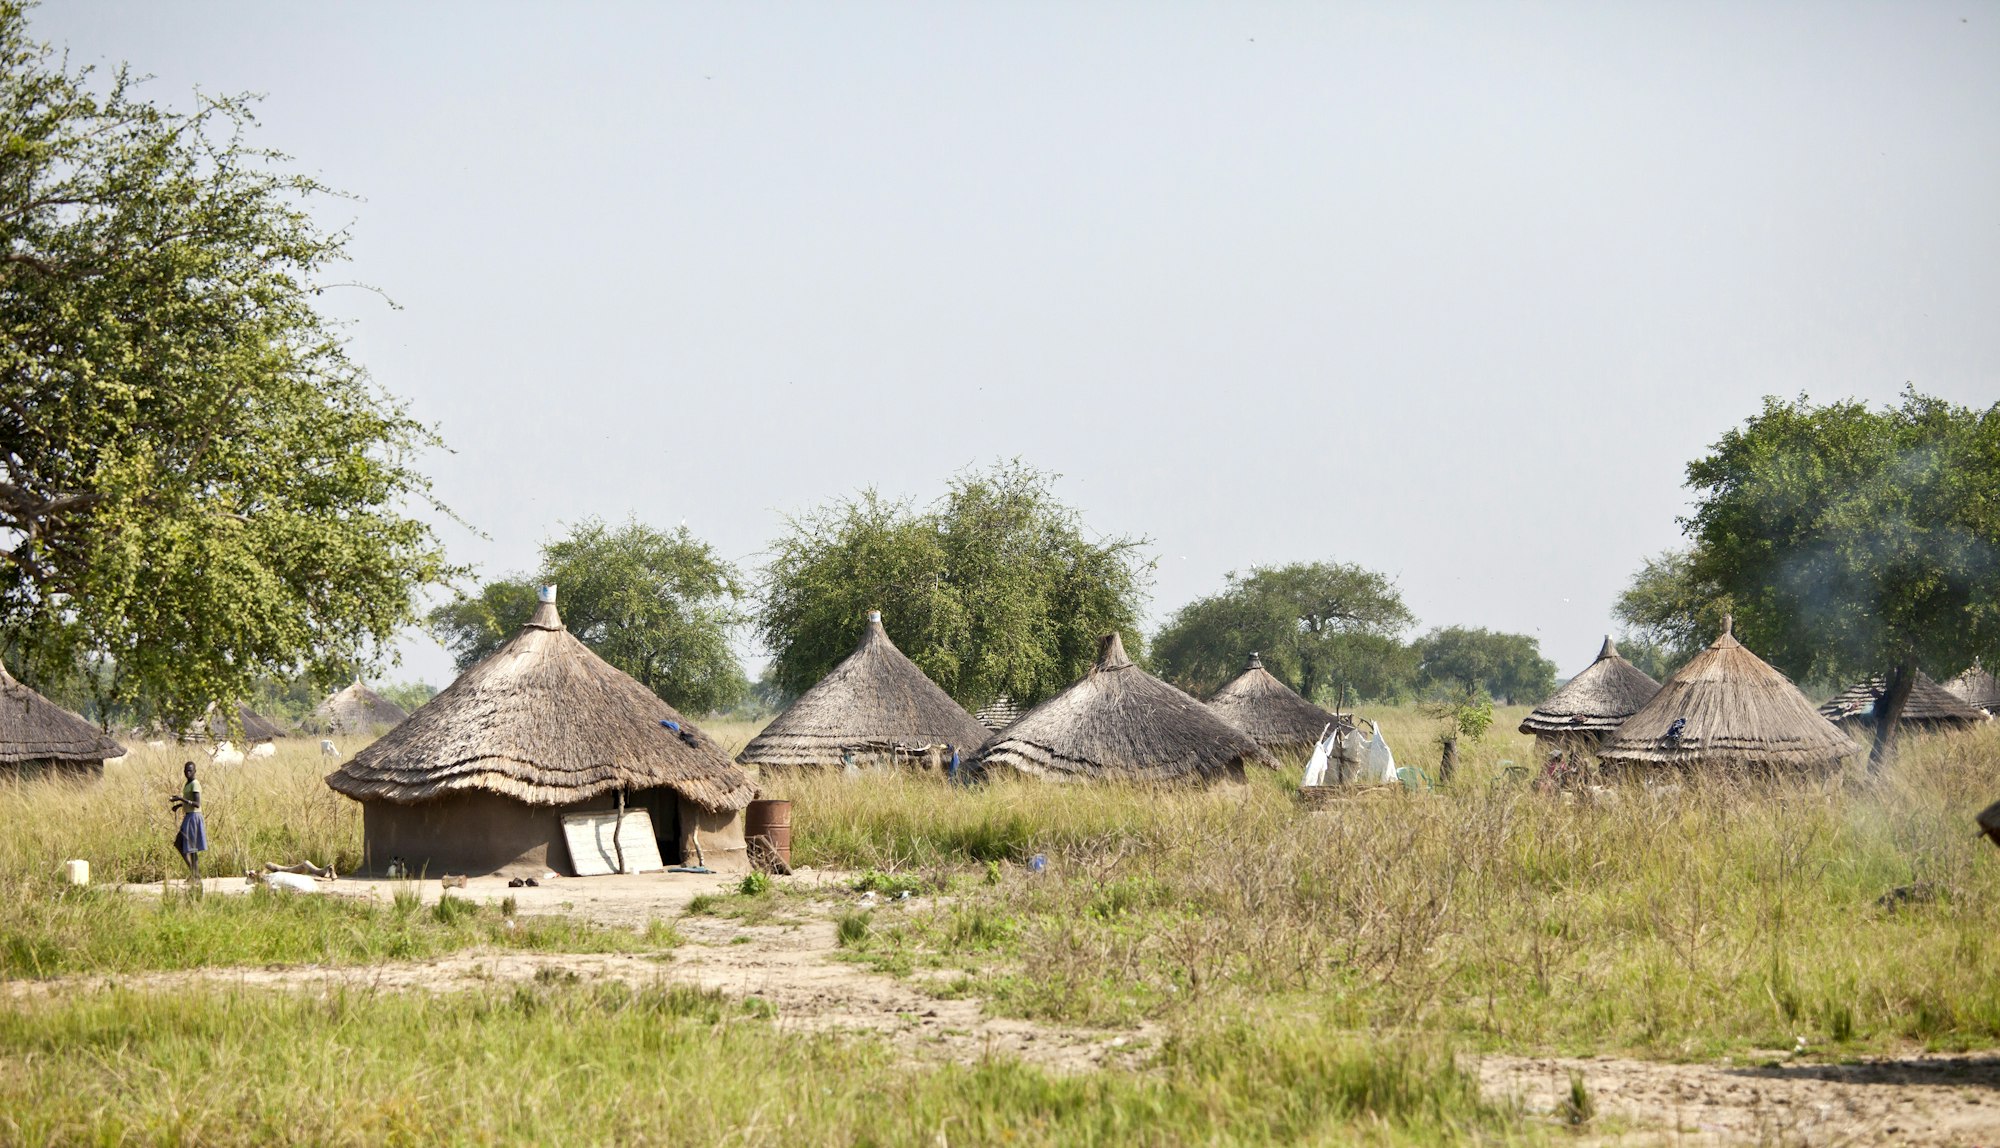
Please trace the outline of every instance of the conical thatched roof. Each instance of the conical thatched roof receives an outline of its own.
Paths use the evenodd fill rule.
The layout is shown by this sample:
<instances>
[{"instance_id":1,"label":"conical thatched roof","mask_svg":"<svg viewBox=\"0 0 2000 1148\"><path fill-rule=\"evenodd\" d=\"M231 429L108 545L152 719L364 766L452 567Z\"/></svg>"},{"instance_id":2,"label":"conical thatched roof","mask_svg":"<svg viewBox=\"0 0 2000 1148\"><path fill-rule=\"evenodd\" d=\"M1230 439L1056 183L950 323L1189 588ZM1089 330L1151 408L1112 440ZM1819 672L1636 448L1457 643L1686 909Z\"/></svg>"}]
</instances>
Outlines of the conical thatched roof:
<instances>
[{"instance_id":1,"label":"conical thatched roof","mask_svg":"<svg viewBox=\"0 0 2000 1148\"><path fill-rule=\"evenodd\" d=\"M1293 750L1309 748L1316 744L1329 725L1345 726L1349 723L1306 700L1265 669L1258 654L1252 653L1243 672L1219 689L1207 702L1209 708L1267 750Z\"/></svg>"},{"instance_id":2,"label":"conical thatched roof","mask_svg":"<svg viewBox=\"0 0 2000 1148\"><path fill-rule=\"evenodd\" d=\"M844 750L864 755L948 744L967 752L985 742L990 732L961 707L891 642L877 612L871 612L858 648L770 723L737 755L740 762L761 766L796 767L840 767Z\"/></svg>"},{"instance_id":3,"label":"conical thatched roof","mask_svg":"<svg viewBox=\"0 0 2000 1148\"><path fill-rule=\"evenodd\" d=\"M1725 618L1723 633L1664 684L1656 696L1603 741L1598 753L1606 763L1685 766L1706 765L1798 768L1827 768L1861 749L1848 735L1823 718L1790 680L1741 645L1732 635L1730 620Z\"/></svg>"},{"instance_id":4,"label":"conical thatched roof","mask_svg":"<svg viewBox=\"0 0 2000 1148\"><path fill-rule=\"evenodd\" d=\"M326 778L332 789L356 799L411 804L452 793L479 789L535 805L571 806L620 789L668 787L695 804L714 811L741 809L755 794L754 782L709 738L649 690L596 655L563 627L550 590L524 629L404 721ZM693 745L661 725L673 721L692 732Z\"/></svg>"},{"instance_id":5,"label":"conical thatched roof","mask_svg":"<svg viewBox=\"0 0 2000 1148\"><path fill-rule=\"evenodd\" d=\"M997 732L1018 719L1022 711L1009 695L1001 694L973 714L976 721L989 730Z\"/></svg>"},{"instance_id":6,"label":"conical thatched roof","mask_svg":"<svg viewBox=\"0 0 2000 1148\"><path fill-rule=\"evenodd\" d=\"M1538 706L1520 723L1519 732L1544 737L1582 735L1597 738L1614 730L1660 692L1660 684L1619 654L1614 641L1607 635L1595 661Z\"/></svg>"},{"instance_id":7,"label":"conical thatched roof","mask_svg":"<svg viewBox=\"0 0 2000 1148\"><path fill-rule=\"evenodd\" d=\"M1972 707L1990 713L2000 710L2000 681L1982 667L1975 665L1944 684L1943 688L1955 695Z\"/></svg>"},{"instance_id":8,"label":"conical thatched roof","mask_svg":"<svg viewBox=\"0 0 2000 1148\"><path fill-rule=\"evenodd\" d=\"M288 737L287 731L276 723L244 705L239 704L237 710L242 736L245 741L252 743ZM209 715L200 729L200 735L213 740L223 740L234 736L229 731L228 724L217 707L211 707Z\"/></svg>"},{"instance_id":9,"label":"conical thatched roof","mask_svg":"<svg viewBox=\"0 0 2000 1148\"><path fill-rule=\"evenodd\" d=\"M384 698L358 681L328 697L312 714L314 724L327 732L349 735L365 735L379 729L397 725L409 716L402 708Z\"/></svg>"},{"instance_id":10,"label":"conical thatched roof","mask_svg":"<svg viewBox=\"0 0 2000 1148\"><path fill-rule=\"evenodd\" d=\"M1197 700L1138 668L1126 655L1118 633L1104 637L1097 662L1085 677L1025 714L985 746L979 756L980 768L990 771L1005 767L1050 780L1116 779L1161 782L1205 782L1240 776L1244 763L1274 764L1256 742Z\"/></svg>"},{"instance_id":11,"label":"conical thatched roof","mask_svg":"<svg viewBox=\"0 0 2000 1148\"><path fill-rule=\"evenodd\" d=\"M1968 726L1988 720L1984 711L1974 708L1919 671L1901 716L1903 722L1933 725ZM1883 678L1871 678L1856 684L1821 706L1819 712L1829 720L1837 723L1871 727L1875 721L1875 706L1887 688Z\"/></svg>"},{"instance_id":12,"label":"conical thatched roof","mask_svg":"<svg viewBox=\"0 0 2000 1148\"><path fill-rule=\"evenodd\" d=\"M0 765L63 765L94 766L125 754L125 748L86 720L16 681L0 665Z\"/></svg>"}]
</instances>

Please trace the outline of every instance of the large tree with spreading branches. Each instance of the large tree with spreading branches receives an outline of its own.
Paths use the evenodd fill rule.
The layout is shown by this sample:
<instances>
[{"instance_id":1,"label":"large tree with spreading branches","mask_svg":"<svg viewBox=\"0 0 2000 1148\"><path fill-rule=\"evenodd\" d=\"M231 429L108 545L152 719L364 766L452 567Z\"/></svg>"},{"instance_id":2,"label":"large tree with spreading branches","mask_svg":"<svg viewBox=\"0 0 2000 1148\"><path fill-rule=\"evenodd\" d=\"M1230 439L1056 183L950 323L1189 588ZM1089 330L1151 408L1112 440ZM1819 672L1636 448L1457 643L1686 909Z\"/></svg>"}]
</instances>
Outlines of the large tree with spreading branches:
<instances>
[{"instance_id":1,"label":"large tree with spreading branches","mask_svg":"<svg viewBox=\"0 0 2000 1148\"><path fill-rule=\"evenodd\" d=\"M431 527L410 510L435 505L415 460L438 441L402 404L373 385L319 305L347 245L344 233L323 229L311 212L330 195L319 182L289 170L286 157L250 142L256 128L248 100L200 96L184 111L147 101L128 72L93 73L31 38L22 6L0 0L0 620L10 664L30 678L88 667L97 692L140 702L174 724L188 723L211 703L247 697L259 676L309 672L329 680L370 661L416 613L421 591L454 576Z\"/></svg>"}]
</instances>

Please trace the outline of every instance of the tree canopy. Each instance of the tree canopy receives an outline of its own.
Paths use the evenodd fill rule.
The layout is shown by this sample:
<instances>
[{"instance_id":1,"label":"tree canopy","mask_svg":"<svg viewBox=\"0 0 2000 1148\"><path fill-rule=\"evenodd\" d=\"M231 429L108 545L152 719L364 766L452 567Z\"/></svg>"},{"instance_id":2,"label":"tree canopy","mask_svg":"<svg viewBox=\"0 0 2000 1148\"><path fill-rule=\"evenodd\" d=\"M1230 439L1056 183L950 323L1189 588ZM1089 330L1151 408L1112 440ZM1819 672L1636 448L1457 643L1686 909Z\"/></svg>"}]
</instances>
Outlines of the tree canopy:
<instances>
[{"instance_id":1,"label":"tree canopy","mask_svg":"<svg viewBox=\"0 0 2000 1148\"><path fill-rule=\"evenodd\" d=\"M1309 699L1323 697L1333 701L1394 696L1406 683L1414 663L1400 637L1416 622L1390 578L1357 565L1324 561L1252 568L1247 575L1229 574L1223 591L1188 603L1173 615L1153 641L1152 659L1161 672L1199 694L1211 692L1242 670L1248 653L1259 652L1267 670Z\"/></svg>"},{"instance_id":2,"label":"tree canopy","mask_svg":"<svg viewBox=\"0 0 2000 1148\"><path fill-rule=\"evenodd\" d=\"M1417 642L1419 685L1455 693L1483 692L1508 704L1534 704L1554 691L1555 664L1542 656L1536 639L1530 636L1461 626L1433 629Z\"/></svg>"},{"instance_id":3,"label":"tree canopy","mask_svg":"<svg viewBox=\"0 0 2000 1148\"><path fill-rule=\"evenodd\" d=\"M617 529L588 518L562 537L544 545L538 575L501 578L430 613L430 624L462 670L487 656L518 631L535 610L538 585L555 583L564 625L595 652L677 708L702 715L737 705L749 687L730 645L731 629L743 620L737 608L746 591L737 570L683 526L669 534L631 520Z\"/></svg>"},{"instance_id":4,"label":"tree canopy","mask_svg":"<svg viewBox=\"0 0 2000 1148\"><path fill-rule=\"evenodd\" d=\"M416 612L421 590L454 577L431 528L405 509L433 503L414 459L438 440L397 401L373 386L315 302L345 252L346 235L322 231L307 210L327 189L285 169L286 157L248 143L255 124L243 98L206 98L185 114L140 99L123 69L100 78L30 39L21 6L0 1L0 378L0 624L24 676L71 673L88 662L94 689L142 702L174 726L190 722L212 702L246 698L258 677L306 670L329 681L370 660Z\"/></svg>"},{"instance_id":5,"label":"tree canopy","mask_svg":"<svg viewBox=\"0 0 2000 1148\"><path fill-rule=\"evenodd\" d=\"M1620 641L1621 653L1661 682L1714 640L1732 606L1728 594L1696 573L1692 548L1678 548L1647 559L1613 605L1613 615L1628 628L1628 637Z\"/></svg>"},{"instance_id":6,"label":"tree canopy","mask_svg":"<svg viewBox=\"0 0 2000 1148\"><path fill-rule=\"evenodd\" d=\"M1139 649L1137 619L1150 564L1140 556L1144 540L1127 537L1096 539L1085 532L1079 513L1056 498L1053 475L1014 461L952 478L944 497L927 508L884 498L871 488L791 520L788 531L773 543L756 624L773 656L773 679L786 692L802 693L854 650L867 611L881 609L885 627L900 649L961 704L973 709L1004 693L1027 705L1049 696L1082 675L1093 662L1101 635L1118 630L1132 649Z\"/></svg>"},{"instance_id":7,"label":"tree canopy","mask_svg":"<svg viewBox=\"0 0 2000 1148\"><path fill-rule=\"evenodd\" d=\"M1767 398L1760 413L1726 434L1686 472L1698 502L1685 527L1694 544L1689 569L1693 583L1725 594L1737 614L1735 630L1745 643L1795 678L1835 680L1884 673L1889 686L1877 713L1876 762L1891 753L1901 711L1919 666L1940 679L2000 652L2000 404L1975 411L1907 390L1899 404L1877 410L1853 400L1821 405Z\"/></svg>"}]
</instances>

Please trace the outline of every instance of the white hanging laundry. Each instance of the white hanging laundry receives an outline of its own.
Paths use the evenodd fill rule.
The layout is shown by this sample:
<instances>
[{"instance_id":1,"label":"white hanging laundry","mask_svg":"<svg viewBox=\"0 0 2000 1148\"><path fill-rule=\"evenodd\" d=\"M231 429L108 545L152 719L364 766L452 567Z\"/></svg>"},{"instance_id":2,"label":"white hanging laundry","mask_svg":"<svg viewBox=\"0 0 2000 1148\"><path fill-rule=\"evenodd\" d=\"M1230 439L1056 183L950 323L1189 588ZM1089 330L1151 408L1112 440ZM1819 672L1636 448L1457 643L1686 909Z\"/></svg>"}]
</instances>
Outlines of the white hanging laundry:
<instances>
[{"instance_id":1,"label":"white hanging laundry","mask_svg":"<svg viewBox=\"0 0 2000 1148\"><path fill-rule=\"evenodd\" d=\"M1384 783L1395 783L1397 779L1396 767L1392 753L1380 731L1379 724L1371 721L1372 735L1366 747L1366 773L1369 780Z\"/></svg>"},{"instance_id":2,"label":"white hanging laundry","mask_svg":"<svg viewBox=\"0 0 2000 1148\"><path fill-rule=\"evenodd\" d=\"M1313 752L1306 766L1302 782L1302 787L1315 787L1323 784L1327 770L1330 750L1336 738L1330 724L1316 743Z\"/></svg>"},{"instance_id":3,"label":"white hanging laundry","mask_svg":"<svg viewBox=\"0 0 2000 1148\"><path fill-rule=\"evenodd\" d=\"M1340 736L1337 752L1339 779L1344 782L1352 782L1357 780L1363 764L1363 758L1366 742L1355 729L1349 729Z\"/></svg>"}]
</instances>

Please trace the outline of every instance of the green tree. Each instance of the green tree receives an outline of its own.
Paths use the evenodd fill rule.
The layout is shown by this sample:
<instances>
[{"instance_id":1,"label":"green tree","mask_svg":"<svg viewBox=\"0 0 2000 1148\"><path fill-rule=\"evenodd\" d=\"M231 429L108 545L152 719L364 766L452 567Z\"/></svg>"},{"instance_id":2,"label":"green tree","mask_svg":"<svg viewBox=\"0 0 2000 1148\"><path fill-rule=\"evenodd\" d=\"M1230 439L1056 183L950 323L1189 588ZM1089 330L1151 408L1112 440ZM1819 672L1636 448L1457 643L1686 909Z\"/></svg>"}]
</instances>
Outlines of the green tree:
<instances>
[{"instance_id":1,"label":"green tree","mask_svg":"<svg viewBox=\"0 0 2000 1148\"><path fill-rule=\"evenodd\" d=\"M1314 562L1252 568L1247 575L1228 574L1223 590L1185 605L1173 615L1154 640L1151 657L1160 671L1198 693L1208 693L1241 671L1248 653L1258 651L1267 669L1307 698L1326 697L1333 701L1394 696L1406 690L1414 662L1400 637L1416 622L1390 578L1352 563Z\"/></svg>"},{"instance_id":2,"label":"green tree","mask_svg":"<svg viewBox=\"0 0 2000 1148\"><path fill-rule=\"evenodd\" d=\"M1886 674L1888 687L1878 707L1872 767L1892 756L1901 714L1920 666L1939 678L2000 652L2000 404L1976 411L1906 390L1899 405L1873 410L1854 400L1823 405L1767 398L1761 411L1688 466L1688 483L1697 493L1696 510L1684 524L1694 544L1691 571L1697 584L1714 586L1734 604L1737 635L1771 662L1800 680L1843 680L1866 674Z\"/></svg>"},{"instance_id":3,"label":"green tree","mask_svg":"<svg viewBox=\"0 0 2000 1148\"><path fill-rule=\"evenodd\" d=\"M743 620L737 608L746 591L737 570L683 526L668 534L632 520L617 529L588 518L563 537L543 545L541 568L534 579L514 575L487 583L478 591L432 611L430 627L452 653L461 671L487 656L521 629L536 607L538 585L556 584L564 625L595 652L677 708L701 715L737 705L749 687L730 645L731 630Z\"/></svg>"},{"instance_id":4,"label":"green tree","mask_svg":"<svg viewBox=\"0 0 2000 1148\"><path fill-rule=\"evenodd\" d=\"M954 477L944 497L927 509L883 498L871 489L795 519L774 544L757 620L761 636L774 653L773 676L778 687L794 693L807 689L853 650L866 611L881 609L885 626L900 648L961 704L975 708L1003 692L1026 705L1048 696L1082 675L1094 660L1099 637L1116 629L1138 651L1137 615L1149 566L1140 556L1141 538L1092 539L1077 512L1054 497L1055 476L1016 461Z\"/></svg>"},{"instance_id":5,"label":"green tree","mask_svg":"<svg viewBox=\"0 0 2000 1148\"><path fill-rule=\"evenodd\" d=\"M1417 642L1420 684L1433 691L1458 692L1480 690L1509 704L1534 704L1554 692L1555 664L1541 655L1537 640L1530 636L1455 625L1432 630Z\"/></svg>"},{"instance_id":6,"label":"green tree","mask_svg":"<svg viewBox=\"0 0 2000 1148\"><path fill-rule=\"evenodd\" d=\"M0 0L0 620L23 667L59 673L85 660L104 712L133 697L177 727L215 703L249 696L258 677L307 671L329 681L371 660L416 613L420 591L455 577L430 526L404 512L413 503L439 510L413 460L438 440L399 403L373 386L315 302L345 253L346 235L319 230L307 209L327 189L284 168L285 157L248 143L254 123L242 98L206 98L186 115L141 100L123 69L100 79L29 38L21 5Z\"/></svg>"},{"instance_id":7,"label":"green tree","mask_svg":"<svg viewBox=\"0 0 2000 1148\"><path fill-rule=\"evenodd\" d=\"M1613 605L1613 615L1628 628L1628 637L1620 640L1621 654L1661 681L1709 644L1720 631L1723 617L1731 611L1730 597L1719 586L1697 575L1692 548L1677 548L1648 559ZM1656 665L1642 664L1635 653L1651 657Z\"/></svg>"},{"instance_id":8,"label":"green tree","mask_svg":"<svg viewBox=\"0 0 2000 1148\"><path fill-rule=\"evenodd\" d=\"M520 630L532 615L537 603L537 581L524 575L512 575L483 583L475 593L464 594L430 612L426 621L431 632L452 655L457 669L461 672L485 658ZM570 612L567 602L563 603L564 612Z\"/></svg>"}]
</instances>

